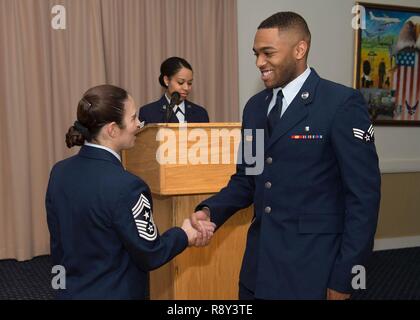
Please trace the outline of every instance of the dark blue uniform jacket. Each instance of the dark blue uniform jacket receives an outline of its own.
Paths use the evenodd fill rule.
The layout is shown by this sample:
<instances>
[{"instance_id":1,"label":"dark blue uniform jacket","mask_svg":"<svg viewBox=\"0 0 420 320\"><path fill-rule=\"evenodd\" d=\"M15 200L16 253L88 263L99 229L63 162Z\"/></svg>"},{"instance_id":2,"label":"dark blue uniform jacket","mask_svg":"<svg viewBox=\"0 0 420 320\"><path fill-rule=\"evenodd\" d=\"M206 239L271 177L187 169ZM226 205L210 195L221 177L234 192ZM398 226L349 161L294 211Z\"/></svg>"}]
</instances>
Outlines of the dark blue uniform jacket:
<instances>
[{"instance_id":1,"label":"dark blue uniform jacket","mask_svg":"<svg viewBox=\"0 0 420 320\"><path fill-rule=\"evenodd\" d=\"M169 104L164 94L159 100L146 105L140 108L139 115L140 122L144 120L145 124L152 123L165 123L166 115L166 109ZM209 117L206 109L187 100L185 100L185 121L188 123L204 123L209 122ZM171 123L178 123L179 121L175 114L173 112L169 121Z\"/></svg>"},{"instance_id":2,"label":"dark blue uniform jacket","mask_svg":"<svg viewBox=\"0 0 420 320\"><path fill-rule=\"evenodd\" d=\"M153 221L151 193L146 183L136 176L126 171L118 159L108 151L84 145L77 155L57 163L51 172L46 198L47 217L51 238L51 253L54 265L63 265L66 271L66 289L57 291L57 298L64 299L144 299L146 292L147 272L162 265L184 250L188 244L188 238L182 229L175 227L160 235Z\"/></svg>"}]
</instances>

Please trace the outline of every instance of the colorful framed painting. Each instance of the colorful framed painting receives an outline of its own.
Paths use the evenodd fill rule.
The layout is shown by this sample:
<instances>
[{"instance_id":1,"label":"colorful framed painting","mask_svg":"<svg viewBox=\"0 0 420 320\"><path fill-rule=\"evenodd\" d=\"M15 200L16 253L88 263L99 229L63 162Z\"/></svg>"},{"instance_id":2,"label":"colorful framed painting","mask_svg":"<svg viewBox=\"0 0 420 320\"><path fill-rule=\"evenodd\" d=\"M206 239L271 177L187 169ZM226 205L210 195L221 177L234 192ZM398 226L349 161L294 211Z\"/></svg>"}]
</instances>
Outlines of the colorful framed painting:
<instances>
[{"instance_id":1,"label":"colorful framed painting","mask_svg":"<svg viewBox=\"0 0 420 320\"><path fill-rule=\"evenodd\" d=\"M413 8L364 3L357 3L360 22L356 31L355 62L355 87L360 90L368 104L369 113L374 124L383 125L413 125L420 126L420 65L419 61L420 49L420 8Z\"/></svg>"}]
</instances>

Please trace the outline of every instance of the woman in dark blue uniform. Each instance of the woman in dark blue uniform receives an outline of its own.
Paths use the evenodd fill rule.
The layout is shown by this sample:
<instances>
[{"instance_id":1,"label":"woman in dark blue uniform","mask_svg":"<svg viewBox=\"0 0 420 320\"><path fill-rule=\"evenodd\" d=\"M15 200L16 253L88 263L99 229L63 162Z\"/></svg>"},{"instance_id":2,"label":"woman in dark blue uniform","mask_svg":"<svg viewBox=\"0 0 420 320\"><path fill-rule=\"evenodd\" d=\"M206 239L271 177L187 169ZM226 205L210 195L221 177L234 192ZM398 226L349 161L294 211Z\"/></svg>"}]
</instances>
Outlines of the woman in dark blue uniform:
<instances>
[{"instance_id":1,"label":"woman in dark blue uniform","mask_svg":"<svg viewBox=\"0 0 420 320\"><path fill-rule=\"evenodd\" d=\"M51 238L51 254L54 265L63 265L66 271L66 289L57 291L57 298L66 299L144 299L148 271L159 267L183 251L190 244L200 245L204 237L196 233L188 220L184 221L181 228L173 227L160 236L153 220L151 194L147 184L138 177L126 171L121 164L120 151L134 146L136 136L140 125L133 99L123 89L109 85L101 85L88 90L78 104L77 120L66 135L66 143L69 148L75 145L82 146L78 154L57 163L52 169L46 196L47 219Z\"/></svg>"},{"instance_id":2,"label":"woman in dark blue uniform","mask_svg":"<svg viewBox=\"0 0 420 320\"><path fill-rule=\"evenodd\" d=\"M180 96L179 103L173 107L173 111L168 122L175 123L181 123L186 122L190 123L209 122L208 112L202 107L186 100L192 88L193 76L193 71L191 66L185 59L177 57L170 57L161 64L159 80L160 85L165 88L165 94L159 100L146 105L141 108L139 114L140 120L146 123L166 123L166 116L171 97L174 92L178 92Z\"/></svg>"}]
</instances>

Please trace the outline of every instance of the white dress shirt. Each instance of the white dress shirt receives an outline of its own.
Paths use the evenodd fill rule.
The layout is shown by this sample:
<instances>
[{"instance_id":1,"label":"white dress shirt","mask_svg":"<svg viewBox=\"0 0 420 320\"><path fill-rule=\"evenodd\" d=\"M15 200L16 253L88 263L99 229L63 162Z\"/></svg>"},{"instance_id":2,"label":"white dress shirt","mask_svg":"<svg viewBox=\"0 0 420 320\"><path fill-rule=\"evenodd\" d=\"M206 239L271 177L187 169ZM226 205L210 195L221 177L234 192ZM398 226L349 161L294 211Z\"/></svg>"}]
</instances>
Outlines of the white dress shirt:
<instances>
[{"instance_id":1,"label":"white dress shirt","mask_svg":"<svg viewBox=\"0 0 420 320\"><path fill-rule=\"evenodd\" d=\"M311 71L311 70L308 66L307 69L300 75L288 84L283 88L279 87L273 89L273 96L268 109L267 116L271 110L274 106L276 102L278 91L282 90L284 96L282 102L282 109L280 117L284 114L290 104L301 89L304 83L309 76Z\"/></svg>"}]
</instances>

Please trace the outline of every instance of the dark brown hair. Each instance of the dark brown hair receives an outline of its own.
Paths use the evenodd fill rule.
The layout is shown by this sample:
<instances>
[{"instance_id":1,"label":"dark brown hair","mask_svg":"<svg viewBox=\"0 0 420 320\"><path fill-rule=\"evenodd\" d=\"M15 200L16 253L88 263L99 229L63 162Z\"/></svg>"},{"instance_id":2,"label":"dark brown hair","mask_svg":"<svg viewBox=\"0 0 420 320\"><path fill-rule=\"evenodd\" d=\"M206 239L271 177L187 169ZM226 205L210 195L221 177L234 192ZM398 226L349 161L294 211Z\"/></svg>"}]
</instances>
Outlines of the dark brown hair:
<instances>
[{"instance_id":1,"label":"dark brown hair","mask_svg":"<svg viewBox=\"0 0 420 320\"><path fill-rule=\"evenodd\" d=\"M69 129L66 135L66 144L69 149L75 145L80 146L84 144L85 140L89 142L95 139L102 127L108 123L115 122L117 123L119 127L123 128L124 104L128 97L127 91L121 88L111 85L100 85L87 90L78 104L77 113L77 121Z\"/></svg>"},{"instance_id":2,"label":"dark brown hair","mask_svg":"<svg viewBox=\"0 0 420 320\"><path fill-rule=\"evenodd\" d=\"M166 76L170 78L178 72L183 67L193 71L191 66L185 59L178 57L171 57L162 62L160 69L159 83L160 83L162 87L166 88L168 87L163 80L164 76Z\"/></svg>"},{"instance_id":3,"label":"dark brown hair","mask_svg":"<svg viewBox=\"0 0 420 320\"><path fill-rule=\"evenodd\" d=\"M258 29L278 28L280 30L285 30L294 29L298 31L302 36L303 40L307 41L308 47L308 53L311 41L311 34L308 26L304 18L295 12L286 11L284 12L278 12L269 17L262 22L258 27Z\"/></svg>"}]
</instances>

